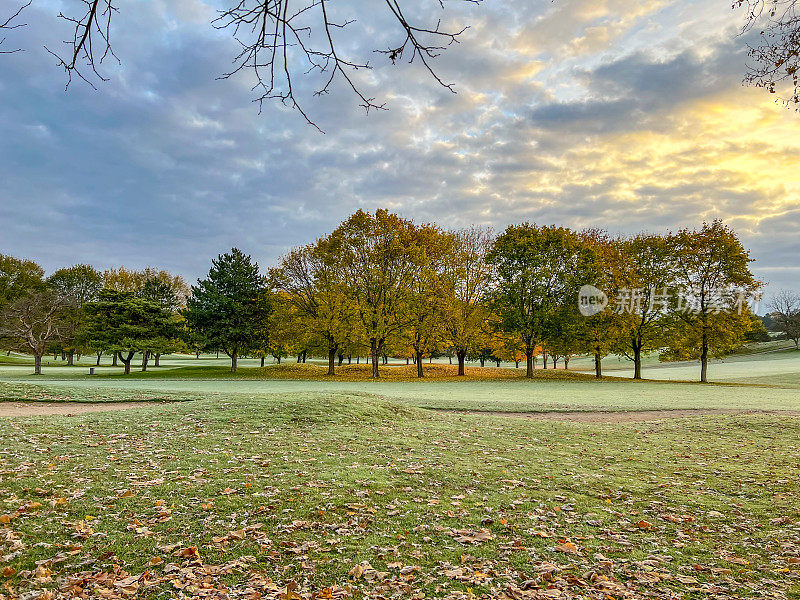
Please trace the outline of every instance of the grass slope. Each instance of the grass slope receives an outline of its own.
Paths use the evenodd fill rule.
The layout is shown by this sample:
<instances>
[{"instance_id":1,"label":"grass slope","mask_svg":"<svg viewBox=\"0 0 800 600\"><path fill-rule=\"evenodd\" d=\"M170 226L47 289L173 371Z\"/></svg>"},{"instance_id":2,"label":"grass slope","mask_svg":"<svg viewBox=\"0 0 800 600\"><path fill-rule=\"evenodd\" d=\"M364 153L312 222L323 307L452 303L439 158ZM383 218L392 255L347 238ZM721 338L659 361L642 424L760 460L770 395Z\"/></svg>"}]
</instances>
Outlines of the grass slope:
<instances>
[{"instance_id":1,"label":"grass slope","mask_svg":"<svg viewBox=\"0 0 800 600\"><path fill-rule=\"evenodd\" d=\"M240 395L113 414L0 420L0 524L0 539L5 598L48 589L53 597L156 598L176 597L313 599L361 597L538 599L543 598L799 598L800 519L800 419L741 417L679 420L645 425L575 425L473 416L439 415L396 402L350 393L298 393L249 398Z\"/></svg>"}]
</instances>

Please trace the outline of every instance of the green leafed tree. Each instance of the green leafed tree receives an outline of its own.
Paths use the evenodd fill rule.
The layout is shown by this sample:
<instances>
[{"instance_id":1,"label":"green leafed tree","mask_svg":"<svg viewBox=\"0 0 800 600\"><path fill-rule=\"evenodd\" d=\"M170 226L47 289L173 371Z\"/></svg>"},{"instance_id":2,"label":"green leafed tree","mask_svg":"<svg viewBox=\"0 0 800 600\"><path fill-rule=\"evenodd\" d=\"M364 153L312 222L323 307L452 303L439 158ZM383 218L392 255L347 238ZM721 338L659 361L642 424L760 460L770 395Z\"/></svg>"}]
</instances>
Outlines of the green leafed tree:
<instances>
[{"instance_id":1,"label":"green leafed tree","mask_svg":"<svg viewBox=\"0 0 800 600\"><path fill-rule=\"evenodd\" d=\"M231 358L231 371L236 373L238 358L249 351L257 349L262 338L261 324L269 318L271 304L265 280L260 274L258 264L238 249L234 248L228 253L222 254L212 261L212 266L206 278L198 281L197 285L192 287L184 314L189 328L196 331L210 346L222 349Z\"/></svg>"},{"instance_id":2,"label":"green leafed tree","mask_svg":"<svg viewBox=\"0 0 800 600\"><path fill-rule=\"evenodd\" d=\"M160 307L157 303L139 296L132 292L122 292L114 290L102 290L99 295L99 299L86 305L87 318L85 336L93 347L99 347L116 354L117 358L123 363L125 374L129 374L134 356L140 351L143 355L143 371L147 366L147 354L176 335L174 317L172 313Z\"/></svg>"},{"instance_id":3,"label":"green leafed tree","mask_svg":"<svg viewBox=\"0 0 800 600\"><path fill-rule=\"evenodd\" d=\"M65 311L60 346L60 350L67 355L69 365L73 365L74 353L82 354L90 349L85 338L81 334L86 319L85 306L89 303L97 300L103 287L103 278L101 273L89 265L82 264L56 270L46 281L47 285L54 290L57 295L64 299L67 307ZM95 348L98 352L103 349Z\"/></svg>"},{"instance_id":4,"label":"green leafed tree","mask_svg":"<svg viewBox=\"0 0 800 600\"><path fill-rule=\"evenodd\" d=\"M492 298L494 308L500 318L503 330L517 335L524 345L526 358L526 375L533 378L533 358L537 344L546 341L547 332L562 326L561 321L570 318L577 318L577 298L580 285L594 281L595 255L590 246L577 233L562 227L525 224L509 226L496 240L489 257L497 272L497 285Z\"/></svg>"}]
</instances>

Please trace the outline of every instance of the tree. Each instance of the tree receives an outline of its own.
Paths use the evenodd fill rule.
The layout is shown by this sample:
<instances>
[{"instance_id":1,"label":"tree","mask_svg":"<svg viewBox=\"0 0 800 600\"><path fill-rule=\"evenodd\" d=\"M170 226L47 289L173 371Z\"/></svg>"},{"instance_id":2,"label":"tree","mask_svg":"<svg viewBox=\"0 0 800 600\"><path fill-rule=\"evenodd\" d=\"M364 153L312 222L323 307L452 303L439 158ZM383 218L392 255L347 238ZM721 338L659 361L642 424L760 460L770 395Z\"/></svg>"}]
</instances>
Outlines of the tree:
<instances>
[{"instance_id":1,"label":"tree","mask_svg":"<svg viewBox=\"0 0 800 600\"><path fill-rule=\"evenodd\" d=\"M328 375L335 375L335 356L345 342L351 325L351 303L348 295L343 271L338 262L337 255L329 252L330 247L325 241L319 241L315 244L294 249L282 259L279 267L272 270L273 285L279 290L285 293L287 301L291 303L298 324L310 344L323 346L328 359Z\"/></svg>"},{"instance_id":2,"label":"tree","mask_svg":"<svg viewBox=\"0 0 800 600\"><path fill-rule=\"evenodd\" d=\"M622 325L624 329L619 350L623 355L634 363L634 379L642 379L642 355L662 348L665 342L664 335L665 331L664 318L669 306L666 296L671 280L673 256L664 237L656 235L640 234L631 238L617 241L619 252L615 261L620 288L625 290L625 297L618 297L622 315L627 317Z\"/></svg>"},{"instance_id":3,"label":"tree","mask_svg":"<svg viewBox=\"0 0 800 600\"><path fill-rule=\"evenodd\" d=\"M488 303L493 283L493 268L487 257L492 246L493 238L490 231L475 227L452 232L452 248L444 255L440 281L442 308L442 324L445 338L455 352L458 362L458 376L465 376L465 359L467 354L483 346L485 340L491 333L489 318L491 314Z\"/></svg>"},{"instance_id":4,"label":"tree","mask_svg":"<svg viewBox=\"0 0 800 600\"><path fill-rule=\"evenodd\" d=\"M772 314L773 326L775 330L784 334L787 338L795 343L796 347L800 347L800 295L788 290L780 290L769 303Z\"/></svg>"},{"instance_id":5,"label":"tree","mask_svg":"<svg viewBox=\"0 0 800 600\"><path fill-rule=\"evenodd\" d=\"M406 308L411 278L416 262L415 227L411 222L380 208L373 216L361 210L356 212L320 243L325 255L337 257L346 286L346 293L352 303L353 319L355 326L369 342L373 378L379 378L379 359L384 353L387 340L398 333L406 326L408 318Z\"/></svg>"},{"instance_id":6,"label":"tree","mask_svg":"<svg viewBox=\"0 0 800 600\"><path fill-rule=\"evenodd\" d=\"M112 268L104 271L103 278L104 288L117 291L128 292L140 292L145 281L145 275L143 271L132 270L123 266L116 269Z\"/></svg>"},{"instance_id":7,"label":"tree","mask_svg":"<svg viewBox=\"0 0 800 600\"><path fill-rule=\"evenodd\" d=\"M593 280L594 254L591 248L574 232L562 227L525 224L510 226L497 238L488 258L497 271L497 285L492 297L493 307L500 317L502 330L519 336L524 345L526 358L526 377L533 377L533 358L536 346L544 340L548 331L552 330L570 318L577 319L577 295L580 286Z\"/></svg>"},{"instance_id":8,"label":"tree","mask_svg":"<svg viewBox=\"0 0 800 600\"><path fill-rule=\"evenodd\" d=\"M409 292L406 311L408 316L408 323L403 332L403 337L412 351L418 378L424 378L422 362L423 355L432 353L443 337L442 318L444 309L441 295L445 258L452 250L454 241L452 234L447 234L435 225L423 225L417 229L415 245L418 249L409 284Z\"/></svg>"},{"instance_id":9,"label":"tree","mask_svg":"<svg viewBox=\"0 0 800 600\"><path fill-rule=\"evenodd\" d=\"M222 349L231 358L231 371L236 373L238 357L259 345L260 324L268 319L270 311L270 302L265 280L259 273L259 265L237 248L232 248L229 253L223 254L214 259L206 279L198 281L197 286L193 286L184 313L189 328L196 331L212 346Z\"/></svg>"},{"instance_id":10,"label":"tree","mask_svg":"<svg viewBox=\"0 0 800 600\"><path fill-rule=\"evenodd\" d=\"M343 11L330 0L274 0L259 2L241 0L224 6L212 23L214 29L230 31L240 49L234 58L231 71L220 76L225 80L243 72L253 79L259 105L268 100L276 100L299 111L308 123L314 124L297 99L295 88L297 76L316 75L317 96L326 95L339 79L355 94L365 111L386 108L362 90L353 72L372 68L367 59L346 56L340 46L341 38L364 13ZM118 60L112 45L112 19L118 12L113 0L84 0L74 12L59 13L59 17L67 21L74 32L71 39L64 41L64 52L45 46L45 50L55 57L66 73L68 87L74 75L94 87L92 79L107 80L98 70L104 59ZM376 50L394 64L403 59L420 62L437 83L454 92L453 86L439 77L433 67L433 61L446 47L456 42L466 28L442 29L440 20L431 17L429 22L420 22L408 16L408 2L404 0L386 0L381 11L371 8L369 12L382 13L396 26L398 35L390 47ZM1 27L11 28L18 11ZM477 4L481 0L461 0Z\"/></svg>"},{"instance_id":11,"label":"tree","mask_svg":"<svg viewBox=\"0 0 800 600\"><path fill-rule=\"evenodd\" d=\"M97 300L103 287L103 276L90 265L81 264L57 270L46 280L47 285L55 291L57 295L66 301L68 308L65 308L61 336L61 350L67 354L69 366L73 364L73 358L76 351L80 354L86 349L85 339L81 339L81 330L85 320L84 308L89 303Z\"/></svg>"},{"instance_id":12,"label":"tree","mask_svg":"<svg viewBox=\"0 0 800 600\"><path fill-rule=\"evenodd\" d=\"M142 370L146 370L149 353L175 335L173 314L152 301L138 296L132 292L123 292L107 289L100 292L98 300L87 304L86 309L87 318L85 336L93 347L99 347L115 354L124 366L124 373L129 375L132 360L137 352L141 352L143 356Z\"/></svg>"},{"instance_id":13,"label":"tree","mask_svg":"<svg viewBox=\"0 0 800 600\"><path fill-rule=\"evenodd\" d=\"M142 278L141 283L137 292L141 297L151 300L173 315L172 328L176 330L175 335L155 341L151 350L155 360L155 367L160 366L160 359L162 354L174 351L182 345L177 335L177 330L183 322L180 313L185 307L189 289L182 277L178 275L173 275L164 270L158 271L149 267L141 272ZM185 334L183 338L189 338ZM145 363L147 358L145 354Z\"/></svg>"},{"instance_id":14,"label":"tree","mask_svg":"<svg viewBox=\"0 0 800 600\"><path fill-rule=\"evenodd\" d=\"M782 94L785 88L789 93L781 99L788 106L800 106L800 3L796 0L737 0L733 3L735 8L746 7L747 14L744 32L759 28L761 36L760 44L749 47L749 55L751 59L745 79L745 83L762 88L773 94Z\"/></svg>"},{"instance_id":15,"label":"tree","mask_svg":"<svg viewBox=\"0 0 800 600\"><path fill-rule=\"evenodd\" d=\"M34 356L34 375L41 375L41 359L48 349L49 345L60 340L64 321L64 311L67 301L52 290L30 292L15 299L0 310L0 337L5 338L12 347Z\"/></svg>"},{"instance_id":16,"label":"tree","mask_svg":"<svg viewBox=\"0 0 800 600\"><path fill-rule=\"evenodd\" d=\"M757 293L762 284L754 278L748 266L752 260L733 230L726 226L718 219L709 224L705 222L699 230L684 229L668 236L667 243L675 258L672 278L678 289L671 302L670 310L672 321L665 358L695 358L701 361L701 382L707 382L708 356L721 357L738 347L750 326L749 310L746 305L748 299Z\"/></svg>"},{"instance_id":17,"label":"tree","mask_svg":"<svg viewBox=\"0 0 800 600\"><path fill-rule=\"evenodd\" d=\"M0 254L0 309L16 299L30 292L42 290L44 286L43 280L44 270L35 262L25 259L21 259L11 256Z\"/></svg>"}]
</instances>

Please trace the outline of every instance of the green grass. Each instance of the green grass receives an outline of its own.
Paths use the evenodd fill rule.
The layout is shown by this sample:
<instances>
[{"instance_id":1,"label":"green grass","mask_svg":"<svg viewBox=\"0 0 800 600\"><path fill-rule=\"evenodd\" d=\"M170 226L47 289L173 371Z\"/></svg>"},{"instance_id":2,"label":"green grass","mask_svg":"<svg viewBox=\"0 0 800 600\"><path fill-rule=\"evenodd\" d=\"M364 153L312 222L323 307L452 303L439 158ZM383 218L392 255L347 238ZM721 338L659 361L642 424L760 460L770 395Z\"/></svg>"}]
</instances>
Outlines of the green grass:
<instances>
[{"instance_id":1,"label":"green grass","mask_svg":"<svg viewBox=\"0 0 800 600\"><path fill-rule=\"evenodd\" d=\"M713 585L730 598L800 597L797 584L800 508L800 419L745 416L678 420L636 425L585 425L431 413L400 402L355 393L307 392L248 397L238 394L114 414L0 420L0 512L8 517L0 536L11 597L36 589L81 591L90 597L122 595L127 575L149 574L135 582L139 598L169 598L181 587L189 597L202 585L242 596L247 586L271 597L291 581L303 598L348 588L353 596L497 597L503 590L560 588L566 597L600 598L602 585L613 599L673 590L686 599L707 598L698 586ZM195 546L204 566L191 556Z\"/></svg>"}]
</instances>

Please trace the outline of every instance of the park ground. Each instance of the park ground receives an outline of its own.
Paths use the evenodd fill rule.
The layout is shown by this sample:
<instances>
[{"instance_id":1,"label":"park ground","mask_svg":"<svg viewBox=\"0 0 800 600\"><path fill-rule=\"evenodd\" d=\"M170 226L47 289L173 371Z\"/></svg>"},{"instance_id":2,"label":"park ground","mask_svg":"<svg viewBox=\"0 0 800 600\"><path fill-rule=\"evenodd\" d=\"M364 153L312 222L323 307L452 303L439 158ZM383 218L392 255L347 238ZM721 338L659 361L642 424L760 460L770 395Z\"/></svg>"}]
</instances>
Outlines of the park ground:
<instances>
[{"instance_id":1,"label":"park ground","mask_svg":"<svg viewBox=\"0 0 800 600\"><path fill-rule=\"evenodd\" d=\"M326 378L320 365L259 367L249 360L235 377L214 357L166 357L158 369L124 378L107 366L88 376L88 359L73 367L45 365L45 376L32 378L26 356L0 358L0 522L0 598L273 598L283 600L338 598L505 598L510 600L660 598L800 598L800 351L767 345L711 366L712 385L696 384L696 364L646 365L644 382L631 381L628 363L607 358L605 379L596 382L577 359L569 372L539 371L531 382L510 368L472 368L466 381L455 380L447 365L432 365L425 381L413 381L403 366L386 368L386 381L365 381L359 368L344 369L338 378Z\"/></svg>"}]
</instances>

